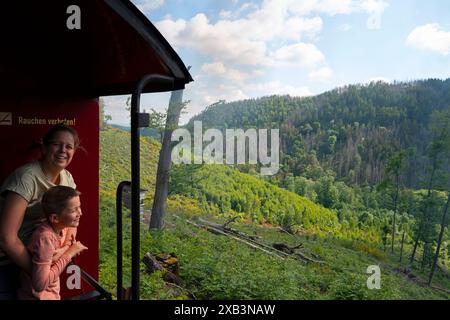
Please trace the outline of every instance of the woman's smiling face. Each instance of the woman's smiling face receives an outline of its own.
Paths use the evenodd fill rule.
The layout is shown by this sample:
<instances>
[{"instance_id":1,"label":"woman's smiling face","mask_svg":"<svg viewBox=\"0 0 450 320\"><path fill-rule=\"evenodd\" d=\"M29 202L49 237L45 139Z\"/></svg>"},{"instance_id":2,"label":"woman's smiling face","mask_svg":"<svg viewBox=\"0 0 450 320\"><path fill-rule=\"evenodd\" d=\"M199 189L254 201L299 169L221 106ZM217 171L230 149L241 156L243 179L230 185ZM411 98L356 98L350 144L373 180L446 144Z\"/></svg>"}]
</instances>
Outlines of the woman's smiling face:
<instances>
[{"instance_id":1,"label":"woman's smiling face","mask_svg":"<svg viewBox=\"0 0 450 320\"><path fill-rule=\"evenodd\" d=\"M75 143L73 135L67 131L58 131L54 136L44 148L44 161L49 165L60 169L64 169L71 163L73 156L75 152Z\"/></svg>"}]
</instances>

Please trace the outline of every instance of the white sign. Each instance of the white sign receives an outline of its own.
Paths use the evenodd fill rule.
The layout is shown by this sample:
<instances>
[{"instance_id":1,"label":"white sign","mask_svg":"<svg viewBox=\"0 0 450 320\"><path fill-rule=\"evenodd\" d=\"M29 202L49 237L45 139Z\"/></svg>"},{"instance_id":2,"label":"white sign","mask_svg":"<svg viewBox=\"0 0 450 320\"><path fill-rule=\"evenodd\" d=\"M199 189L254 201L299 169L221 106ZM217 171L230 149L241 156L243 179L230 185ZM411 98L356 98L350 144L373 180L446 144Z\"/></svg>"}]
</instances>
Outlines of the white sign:
<instances>
[{"instance_id":1,"label":"white sign","mask_svg":"<svg viewBox=\"0 0 450 320\"><path fill-rule=\"evenodd\" d=\"M0 112L0 125L12 125L12 113L10 112Z\"/></svg>"}]
</instances>

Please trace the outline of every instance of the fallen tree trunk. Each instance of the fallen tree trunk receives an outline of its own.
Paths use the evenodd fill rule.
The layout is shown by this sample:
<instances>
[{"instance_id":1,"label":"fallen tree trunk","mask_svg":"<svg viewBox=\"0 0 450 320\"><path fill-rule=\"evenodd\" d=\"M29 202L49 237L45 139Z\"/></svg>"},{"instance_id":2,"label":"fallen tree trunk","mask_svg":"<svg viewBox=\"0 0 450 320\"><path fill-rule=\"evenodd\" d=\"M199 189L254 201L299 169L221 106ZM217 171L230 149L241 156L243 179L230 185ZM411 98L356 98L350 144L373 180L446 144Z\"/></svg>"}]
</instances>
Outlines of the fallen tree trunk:
<instances>
[{"instance_id":1,"label":"fallen tree trunk","mask_svg":"<svg viewBox=\"0 0 450 320\"><path fill-rule=\"evenodd\" d=\"M187 220L185 221L187 222L198 227L205 228L210 232L214 233L215 234L224 235L232 238L238 241L242 242L255 249L257 249L271 255L275 256L279 258L284 259L284 257L283 257L265 249L257 245L245 240L229 234L219 229L206 225L199 225L191 221Z\"/></svg>"},{"instance_id":2,"label":"fallen tree trunk","mask_svg":"<svg viewBox=\"0 0 450 320\"><path fill-rule=\"evenodd\" d=\"M169 282L174 283L180 286L183 286L183 280L178 276L166 268L163 267L156 257L149 253L146 253L143 259L143 262L146 266L149 273L153 273L158 270L162 272L163 278L165 281Z\"/></svg>"},{"instance_id":3,"label":"fallen tree trunk","mask_svg":"<svg viewBox=\"0 0 450 320\"><path fill-rule=\"evenodd\" d=\"M259 250L271 255L276 256L283 259L286 258L292 258L300 261L304 263L311 263L324 264L323 261L316 260L305 255L297 252L293 253L287 253L283 251L255 240L255 238L246 234L242 232L223 225L218 224L199 218L199 222L201 222L201 224L196 223L187 219L184 219L187 223L195 226L200 228L204 228L210 232L216 234L220 235L224 235L236 240L244 243L251 247ZM180 216L174 216L181 219ZM300 247L298 246L293 248Z\"/></svg>"},{"instance_id":4,"label":"fallen tree trunk","mask_svg":"<svg viewBox=\"0 0 450 320\"><path fill-rule=\"evenodd\" d=\"M280 255L285 257L298 258L303 261L306 262L321 264L324 264L324 262L309 257L302 253L297 252L293 253L287 253L272 246L272 247L265 244L257 241L253 238L242 232L232 229L228 227L224 228L222 225L218 224L199 218L199 222L200 221L218 230L223 229L222 232L227 233L232 233L239 236L245 237L246 240L255 244L263 247L271 251L274 251Z\"/></svg>"}]
</instances>

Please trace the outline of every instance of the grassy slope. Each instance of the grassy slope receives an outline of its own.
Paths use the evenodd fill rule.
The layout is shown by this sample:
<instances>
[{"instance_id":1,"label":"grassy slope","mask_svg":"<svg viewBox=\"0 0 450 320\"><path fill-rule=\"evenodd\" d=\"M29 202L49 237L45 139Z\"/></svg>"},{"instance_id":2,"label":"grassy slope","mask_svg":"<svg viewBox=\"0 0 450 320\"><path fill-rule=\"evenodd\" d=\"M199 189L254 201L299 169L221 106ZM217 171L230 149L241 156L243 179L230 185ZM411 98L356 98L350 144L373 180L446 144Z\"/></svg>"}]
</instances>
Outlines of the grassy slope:
<instances>
[{"instance_id":1,"label":"grassy slope","mask_svg":"<svg viewBox=\"0 0 450 320\"><path fill-rule=\"evenodd\" d=\"M233 216L238 215L249 218L257 222L267 222L280 225L298 222L305 228L309 230L331 232L336 230L339 226L336 213L332 211L315 204L306 198L263 181L257 178L223 165L204 165L193 169L186 175L186 167L175 168L176 178L172 176L172 183L182 187L174 186L176 192L185 196L195 198L203 204L208 204L213 207L212 212Z\"/></svg>"},{"instance_id":2,"label":"grassy slope","mask_svg":"<svg viewBox=\"0 0 450 320\"><path fill-rule=\"evenodd\" d=\"M234 224L233 226L247 232L259 234L269 244L275 242L283 242L293 245L302 242L307 251L320 255L328 264L323 267L309 265L305 266L294 260L281 260L267 255L225 237L214 235L206 231L189 226L180 220L173 217L173 213L191 218L203 214L202 205L195 199L190 199L185 196L175 196L169 202L169 213L168 220L174 225L164 232L149 234L143 225L141 239L141 253L175 252L180 260L180 274L190 292L200 299L449 299L447 295L431 289L421 287L393 271L396 257L392 257L363 242L339 240L308 235L295 238L272 229L250 224ZM101 233L100 280L106 287L115 292L115 204L114 196L116 185L122 180L129 179L129 134L118 130L101 131ZM142 298L150 299L187 298L187 293L167 285L161 280L160 273L151 275L143 274L141 278L142 289ZM149 195L153 195L154 181L159 145L152 140L144 138L141 143L142 157L141 172L143 188L149 189ZM367 290L366 285L367 276L366 269L371 264L380 264L382 273L382 290ZM129 282L130 250L130 220L124 217L125 233L124 247L125 283ZM224 219L224 217L213 216L208 219Z\"/></svg>"}]
</instances>

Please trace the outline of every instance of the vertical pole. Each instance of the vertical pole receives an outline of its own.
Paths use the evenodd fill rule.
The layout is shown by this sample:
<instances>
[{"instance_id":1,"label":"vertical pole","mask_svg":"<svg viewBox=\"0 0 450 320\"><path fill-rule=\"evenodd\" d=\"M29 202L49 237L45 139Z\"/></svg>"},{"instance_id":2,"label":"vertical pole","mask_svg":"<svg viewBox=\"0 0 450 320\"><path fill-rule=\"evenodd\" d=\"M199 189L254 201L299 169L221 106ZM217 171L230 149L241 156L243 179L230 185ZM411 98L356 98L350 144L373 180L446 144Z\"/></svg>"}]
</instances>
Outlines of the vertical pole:
<instances>
[{"instance_id":1,"label":"vertical pole","mask_svg":"<svg viewBox=\"0 0 450 320\"><path fill-rule=\"evenodd\" d=\"M132 96L131 103L131 190L131 199L132 239L132 262L131 283L132 287L131 292L131 300L139 300L140 266L140 134L139 127L148 127L149 123L149 118L140 113L140 96L143 90L148 83L173 85L174 79L169 77L157 75L145 75L139 82Z\"/></svg>"},{"instance_id":2,"label":"vertical pole","mask_svg":"<svg viewBox=\"0 0 450 320\"><path fill-rule=\"evenodd\" d=\"M116 267L117 283L117 300L122 300L123 298L122 294L123 284L123 243L122 212L122 208L123 190L125 186L131 186L131 182L126 181L122 181L119 185L116 192L116 209L117 213L116 218L116 225L117 247Z\"/></svg>"},{"instance_id":3,"label":"vertical pole","mask_svg":"<svg viewBox=\"0 0 450 320\"><path fill-rule=\"evenodd\" d=\"M132 180L131 189L131 209L132 227L131 225L132 233L132 259L131 282L132 289L131 296L131 300L139 300L140 267L140 263L139 259L140 255L140 229L139 225L140 221L139 212L140 178L140 142L139 119L139 114L140 94L142 90L140 87L141 83L139 83L138 87L132 96L131 109L131 182Z\"/></svg>"}]
</instances>

